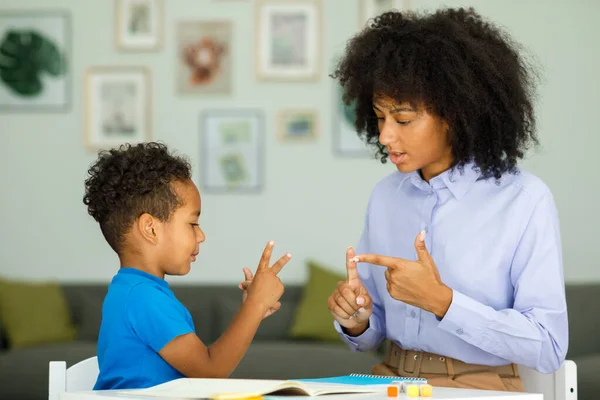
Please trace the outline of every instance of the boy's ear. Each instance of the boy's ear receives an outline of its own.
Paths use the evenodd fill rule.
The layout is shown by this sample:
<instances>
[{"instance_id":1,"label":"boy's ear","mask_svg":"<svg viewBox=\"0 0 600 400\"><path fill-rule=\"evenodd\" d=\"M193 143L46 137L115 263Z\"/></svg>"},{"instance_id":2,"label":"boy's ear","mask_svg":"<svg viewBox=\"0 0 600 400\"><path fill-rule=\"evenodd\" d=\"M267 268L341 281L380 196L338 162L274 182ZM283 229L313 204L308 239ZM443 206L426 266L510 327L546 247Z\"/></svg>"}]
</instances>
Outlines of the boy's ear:
<instances>
[{"instance_id":1,"label":"boy's ear","mask_svg":"<svg viewBox=\"0 0 600 400\"><path fill-rule=\"evenodd\" d=\"M142 237L153 244L158 244L158 235L157 228L158 230L157 221L151 214L145 213L138 218L137 223L137 228L140 233Z\"/></svg>"}]
</instances>

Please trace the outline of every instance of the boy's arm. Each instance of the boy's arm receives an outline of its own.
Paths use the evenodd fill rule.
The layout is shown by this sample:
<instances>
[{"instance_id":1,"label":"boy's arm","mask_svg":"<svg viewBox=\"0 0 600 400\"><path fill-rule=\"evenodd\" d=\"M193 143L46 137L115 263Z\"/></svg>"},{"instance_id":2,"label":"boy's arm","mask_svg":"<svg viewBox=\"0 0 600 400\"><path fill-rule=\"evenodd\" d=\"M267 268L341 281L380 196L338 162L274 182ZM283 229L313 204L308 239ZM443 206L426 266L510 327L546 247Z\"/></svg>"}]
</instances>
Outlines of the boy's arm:
<instances>
[{"instance_id":1,"label":"boy's arm","mask_svg":"<svg viewBox=\"0 0 600 400\"><path fill-rule=\"evenodd\" d=\"M226 378L233 372L245 354L253 339L266 311L265 307L248 299L239 309L228 328L212 346L206 347L194 332L176 337L168 343L159 351L159 355L172 366L187 377L194 378L198 377L209 378Z\"/></svg>"}]
</instances>

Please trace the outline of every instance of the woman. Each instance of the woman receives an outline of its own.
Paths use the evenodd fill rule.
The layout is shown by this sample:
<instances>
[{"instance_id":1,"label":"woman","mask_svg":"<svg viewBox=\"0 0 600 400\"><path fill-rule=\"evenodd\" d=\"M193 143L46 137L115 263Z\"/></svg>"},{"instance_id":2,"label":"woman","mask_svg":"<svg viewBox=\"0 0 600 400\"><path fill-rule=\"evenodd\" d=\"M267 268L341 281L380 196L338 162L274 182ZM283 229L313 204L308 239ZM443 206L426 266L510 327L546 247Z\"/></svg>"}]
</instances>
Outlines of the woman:
<instances>
[{"instance_id":1,"label":"woman","mask_svg":"<svg viewBox=\"0 0 600 400\"><path fill-rule=\"evenodd\" d=\"M467 387L494 390L523 391L516 364L521 364L546 373L559 369L569 345L558 216L550 191L540 179L516 167L530 143L536 145L532 74L514 43L503 32L471 9L445 9L426 16L393 12L382 14L350 41L334 75L343 87L346 102L356 101L356 126L360 135L376 148L383 163L389 158L398 170L377 184L370 197L362 236L356 253L350 247L346 255L348 276L331 295L327 303L343 340L356 352L374 349L387 339L391 342L384 361L374 367L374 374L426 377L433 386Z\"/></svg>"}]
</instances>

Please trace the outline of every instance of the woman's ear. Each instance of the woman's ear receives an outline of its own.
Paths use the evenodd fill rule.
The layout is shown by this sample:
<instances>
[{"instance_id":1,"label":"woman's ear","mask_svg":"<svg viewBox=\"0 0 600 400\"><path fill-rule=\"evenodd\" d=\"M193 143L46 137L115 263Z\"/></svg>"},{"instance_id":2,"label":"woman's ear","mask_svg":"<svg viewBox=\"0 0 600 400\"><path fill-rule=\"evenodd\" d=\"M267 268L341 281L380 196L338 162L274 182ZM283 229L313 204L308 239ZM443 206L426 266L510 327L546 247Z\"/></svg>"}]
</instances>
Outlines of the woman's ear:
<instances>
[{"instance_id":1,"label":"woman's ear","mask_svg":"<svg viewBox=\"0 0 600 400\"><path fill-rule=\"evenodd\" d=\"M151 215L147 213L144 213L138 218L137 223L137 228L141 236L146 240L154 244L158 244L157 220Z\"/></svg>"}]
</instances>

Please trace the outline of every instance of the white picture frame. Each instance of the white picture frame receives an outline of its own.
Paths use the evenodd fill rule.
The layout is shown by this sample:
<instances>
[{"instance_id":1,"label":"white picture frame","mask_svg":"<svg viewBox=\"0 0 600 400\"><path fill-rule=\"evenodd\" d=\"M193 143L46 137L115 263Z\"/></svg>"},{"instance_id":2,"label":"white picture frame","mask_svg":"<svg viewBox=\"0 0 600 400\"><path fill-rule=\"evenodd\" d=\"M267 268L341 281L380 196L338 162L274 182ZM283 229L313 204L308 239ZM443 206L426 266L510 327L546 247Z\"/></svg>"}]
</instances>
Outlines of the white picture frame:
<instances>
[{"instance_id":1,"label":"white picture frame","mask_svg":"<svg viewBox=\"0 0 600 400\"><path fill-rule=\"evenodd\" d=\"M410 0L360 0L359 21L358 20L359 29L363 29L365 27L369 20L385 12L393 10L402 11L408 11L410 8Z\"/></svg>"},{"instance_id":2,"label":"white picture frame","mask_svg":"<svg viewBox=\"0 0 600 400\"><path fill-rule=\"evenodd\" d=\"M84 125L84 145L89 151L96 152L100 150L113 148L125 143L134 144L152 140L151 107L151 80L150 71L144 67L92 67L85 72L84 93L85 106Z\"/></svg>"},{"instance_id":3,"label":"white picture frame","mask_svg":"<svg viewBox=\"0 0 600 400\"><path fill-rule=\"evenodd\" d=\"M154 51L162 48L163 36L163 0L115 0L115 43L118 50L125 51Z\"/></svg>"},{"instance_id":4,"label":"white picture frame","mask_svg":"<svg viewBox=\"0 0 600 400\"><path fill-rule=\"evenodd\" d=\"M24 10L20 11L0 11L0 112L67 112L71 105L72 76L71 51L71 17L68 12L60 10ZM29 58L23 59L23 55L34 57L36 49L43 49L43 53L39 55L33 76ZM23 74L23 66L27 69L27 73ZM20 51L23 46L27 51Z\"/></svg>"},{"instance_id":5,"label":"white picture frame","mask_svg":"<svg viewBox=\"0 0 600 400\"><path fill-rule=\"evenodd\" d=\"M257 193L261 191L263 186L263 163L264 117L262 111L246 109L233 109L229 110L206 110L201 115L201 157L202 167L201 190L205 193L229 194L250 193Z\"/></svg>"},{"instance_id":6,"label":"white picture frame","mask_svg":"<svg viewBox=\"0 0 600 400\"><path fill-rule=\"evenodd\" d=\"M256 42L257 46L256 57L256 70L258 80L267 81L317 81L321 72L321 4L320 0L257 0L255 5L256 23Z\"/></svg>"}]
</instances>

